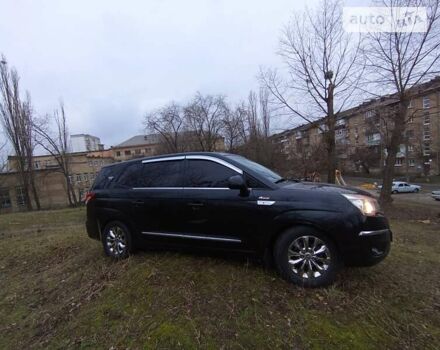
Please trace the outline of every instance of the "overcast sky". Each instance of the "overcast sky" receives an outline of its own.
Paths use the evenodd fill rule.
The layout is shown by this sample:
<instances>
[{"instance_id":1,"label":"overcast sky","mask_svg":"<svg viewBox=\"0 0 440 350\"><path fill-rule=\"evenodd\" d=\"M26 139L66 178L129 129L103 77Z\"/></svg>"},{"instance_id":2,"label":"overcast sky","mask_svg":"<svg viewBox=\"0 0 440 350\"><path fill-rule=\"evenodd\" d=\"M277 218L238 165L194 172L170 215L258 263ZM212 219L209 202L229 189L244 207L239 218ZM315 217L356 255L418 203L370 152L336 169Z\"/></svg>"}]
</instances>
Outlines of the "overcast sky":
<instances>
[{"instance_id":1,"label":"overcast sky","mask_svg":"<svg viewBox=\"0 0 440 350\"><path fill-rule=\"evenodd\" d=\"M98 136L106 146L115 145L136 134L142 133L142 121L144 113L170 101L185 102L198 91L213 94L226 94L232 103L247 96L249 90L258 87L256 76L260 66L277 66L281 64L275 53L282 26L287 23L294 10L300 10L305 4L312 5L318 0L204 0L84 1L0 0L0 52L6 56L9 64L16 67L21 77L22 88L30 91L37 114L51 113L61 97L64 101L69 121L71 133L88 133Z\"/></svg>"}]
</instances>

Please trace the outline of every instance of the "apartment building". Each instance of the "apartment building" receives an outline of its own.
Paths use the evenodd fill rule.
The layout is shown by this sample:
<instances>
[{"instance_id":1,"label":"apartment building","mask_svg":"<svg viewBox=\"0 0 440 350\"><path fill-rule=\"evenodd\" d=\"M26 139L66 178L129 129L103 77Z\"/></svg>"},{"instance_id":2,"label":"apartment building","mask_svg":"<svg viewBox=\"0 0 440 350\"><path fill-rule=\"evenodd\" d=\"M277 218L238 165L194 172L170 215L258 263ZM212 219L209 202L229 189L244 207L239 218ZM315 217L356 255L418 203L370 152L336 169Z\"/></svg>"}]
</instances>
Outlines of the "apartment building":
<instances>
[{"instance_id":1,"label":"apartment building","mask_svg":"<svg viewBox=\"0 0 440 350\"><path fill-rule=\"evenodd\" d=\"M396 101L391 94L377 99L367 101L360 105L342 112L338 115L335 129L336 149L339 167L345 172L366 172L379 173L382 168L386 154L385 139L390 118L389 117L396 107ZM440 76L430 81L419 85L412 89L407 123L403 142L400 146L395 165L395 172L399 175L427 175L440 174ZM279 147L282 153L295 164L298 159L302 158L309 161L314 152L320 152L322 158L326 158L322 134L326 131L325 120L321 119L311 124L304 125L283 132L273 136L273 140Z\"/></svg>"},{"instance_id":2,"label":"apartment building","mask_svg":"<svg viewBox=\"0 0 440 350\"><path fill-rule=\"evenodd\" d=\"M87 134L75 134L70 136L71 150L73 153L82 152L87 152L103 150L104 146L98 137Z\"/></svg>"}]
</instances>

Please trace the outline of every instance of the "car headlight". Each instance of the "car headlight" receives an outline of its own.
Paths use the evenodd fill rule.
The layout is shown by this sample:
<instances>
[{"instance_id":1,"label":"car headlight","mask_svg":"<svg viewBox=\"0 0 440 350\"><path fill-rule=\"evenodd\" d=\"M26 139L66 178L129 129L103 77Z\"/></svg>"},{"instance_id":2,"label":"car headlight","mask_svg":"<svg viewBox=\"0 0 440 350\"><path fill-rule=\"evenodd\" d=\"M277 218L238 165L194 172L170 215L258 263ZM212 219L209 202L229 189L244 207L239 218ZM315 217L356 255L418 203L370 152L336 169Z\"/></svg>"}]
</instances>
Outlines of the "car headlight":
<instances>
[{"instance_id":1,"label":"car headlight","mask_svg":"<svg viewBox=\"0 0 440 350\"><path fill-rule=\"evenodd\" d=\"M374 198L362 195L354 194L341 194L347 199L362 212L363 215L370 216L374 216L380 211L380 207L378 203Z\"/></svg>"}]
</instances>

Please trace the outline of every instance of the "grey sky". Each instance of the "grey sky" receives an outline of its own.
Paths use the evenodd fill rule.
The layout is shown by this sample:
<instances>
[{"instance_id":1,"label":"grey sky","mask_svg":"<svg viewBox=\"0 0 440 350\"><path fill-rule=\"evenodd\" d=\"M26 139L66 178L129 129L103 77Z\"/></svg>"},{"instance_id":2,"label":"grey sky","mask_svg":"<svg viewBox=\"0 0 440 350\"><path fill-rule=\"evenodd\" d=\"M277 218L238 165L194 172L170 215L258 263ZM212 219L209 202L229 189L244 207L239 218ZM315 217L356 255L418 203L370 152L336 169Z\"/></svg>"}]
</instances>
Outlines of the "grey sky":
<instances>
[{"instance_id":1,"label":"grey sky","mask_svg":"<svg viewBox=\"0 0 440 350\"><path fill-rule=\"evenodd\" d=\"M22 78L22 87L30 91L37 114L43 114L53 111L60 97L64 100L70 124L70 133L90 133L99 137L108 147L142 131L142 116L148 110L172 100L184 102L196 92L226 94L232 102L246 97L249 90L257 87L256 75L260 65L270 66L279 65L279 59L275 54L281 29L295 9L301 9L306 1L278 0L206 0L84 1L0 0L0 52L5 54L10 64L17 68ZM318 0L308 0L307 5L312 5Z\"/></svg>"}]
</instances>

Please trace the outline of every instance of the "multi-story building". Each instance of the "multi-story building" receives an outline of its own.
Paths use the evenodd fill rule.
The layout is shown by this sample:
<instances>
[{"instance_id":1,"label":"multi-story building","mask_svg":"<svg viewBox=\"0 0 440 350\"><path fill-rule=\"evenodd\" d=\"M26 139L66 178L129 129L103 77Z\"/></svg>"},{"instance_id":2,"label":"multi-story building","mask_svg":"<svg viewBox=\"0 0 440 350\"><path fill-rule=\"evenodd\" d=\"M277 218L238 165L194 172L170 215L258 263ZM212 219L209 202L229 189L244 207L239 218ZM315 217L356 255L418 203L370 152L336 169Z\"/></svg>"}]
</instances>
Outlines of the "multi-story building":
<instances>
[{"instance_id":1,"label":"multi-story building","mask_svg":"<svg viewBox=\"0 0 440 350\"><path fill-rule=\"evenodd\" d=\"M397 105L396 100L391 94L380 98L368 101L360 105L342 112L337 117L335 130L336 148L338 160L338 166L343 170L350 172L360 171L369 172L380 172L382 168L386 154L385 139L387 135L387 127L390 123L389 115ZM440 76L430 81L419 85L411 89L411 100L403 143L400 146L395 165L395 174L406 175L417 175L440 174ZM315 149L320 149L320 153L325 159L325 151L322 137L325 130L324 118L313 123L300 126L273 136L274 142L280 146L280 150L292 161L303 158L310 163L310 157ZM319 165L313 164L312 166L319 167Z\"/></svg>"},{"instance_id":2,"label":"multi-story building","mask_svg":"<svg viewBox=\"0 0 440 350\"><path fill-rule=\"evenodd\" d=\"M85 193L91 186L97 174L104 165L120 161L163 153L163 146L158 135L137 135L108 150L102 150L100 145L97 150L70 153L70 160L71 164L69 181L73 186L77 199L83 199ZM66 180L60 169L55 157L51 155L33 156L33 166L35 174L35 182L42 208L46 209L67 206L68 200L66 188L67 184ZM0 173L0 213L14 211L25 210L26 195L22 185L18 171L17 156L8 156L8 168L6 172ZM225 148L224 140L221 136L215 139L215 149L222 152ZM89 146L94 149L99 143Z\"/></svg>"},{"instance_id":3,"label":"multi-story building","mask_svg":"<svg viewBox=\"0 0 440 350\"><path fill-rule=\"evenodd\" d=\"M112 147L113 156L116 161L122 161L140 157L144 157L154 155L158 153L160 143L159 134L151 134L149 135L138 135L134 136L127 140L117 145Z\"/></svg>"},{"instance_id":4,"label":"multi-story building","mask_svg":"<svg viewBox=\"0 0 440 350\"><path fill-rule=\"evenodd\" d=\"M168 147L159 134L151 134L147 135L137 135L111 148L113 152L114 161L122 161L142 157L150 156L159 154L168 153ZM194 132L187 131L179 133L180 143L182 150L195 151L200 150L200 144L194 134ZM225 151L225 142L223 137L219 136L213 138L213 142L215 151Z\"/></svg>"},{"instance_id":5,"label":"multi-story building","mask_svg":"<svg viewBox=\"0 0 440 350\"><path fill-rule=\"evenodd\" d=\"M50 155L34 156L35 182L42 208L50 208L68 206L68 201L66 187L67 186L65 177L61 172L55 157ZM86 191L90 188L97 174L104 165L114 162L111 150L102 150L104 151L80 152L70 154L71 163L70 176L69 180L72 184L76 195L79 200L83 198ZM8 171L4 173L0 173L0 213L4 212L17 211L25 208L25 192L23 188L20 184L21 182L17 167L17 156L8 156Z\"/></svg>"},{"instance_id":6,"label":"multi-story building","mask_svg":"<svg viewBox=\"0 0 440 350\"><path fill-rule=\"evenodd\" d=\"M101 144L100 138L87 134L76 134L70 136L71 148L72 153L81 152L87 152L103 150L104 148L103 144Z\"/></svg>"}]
</instances>

